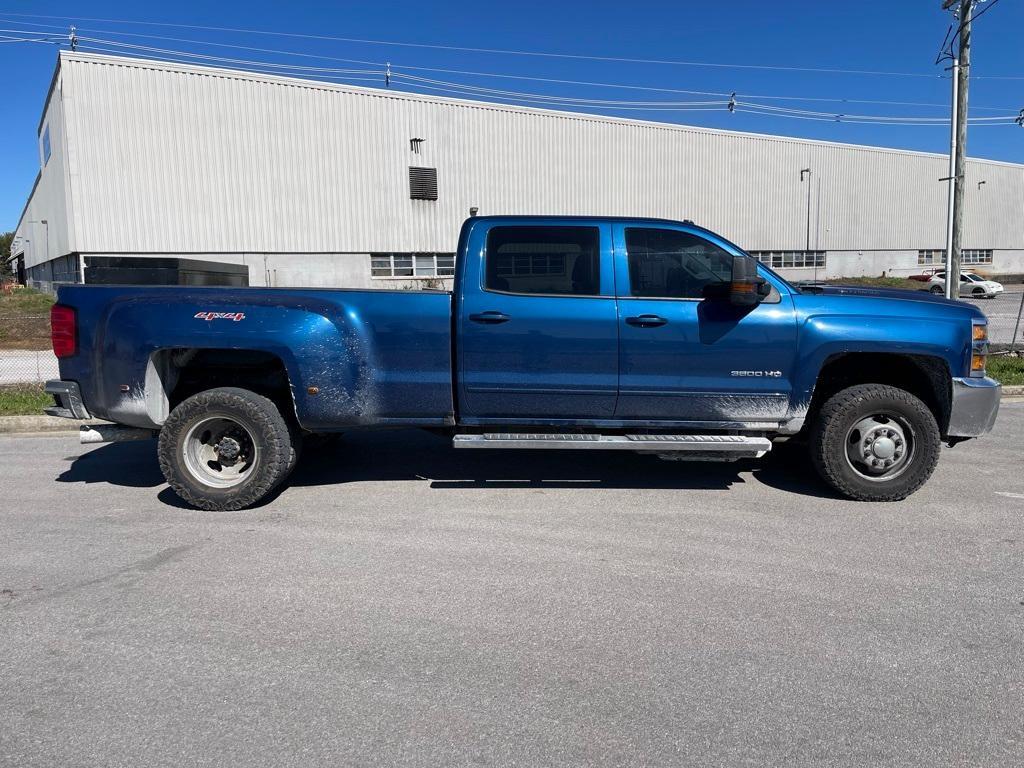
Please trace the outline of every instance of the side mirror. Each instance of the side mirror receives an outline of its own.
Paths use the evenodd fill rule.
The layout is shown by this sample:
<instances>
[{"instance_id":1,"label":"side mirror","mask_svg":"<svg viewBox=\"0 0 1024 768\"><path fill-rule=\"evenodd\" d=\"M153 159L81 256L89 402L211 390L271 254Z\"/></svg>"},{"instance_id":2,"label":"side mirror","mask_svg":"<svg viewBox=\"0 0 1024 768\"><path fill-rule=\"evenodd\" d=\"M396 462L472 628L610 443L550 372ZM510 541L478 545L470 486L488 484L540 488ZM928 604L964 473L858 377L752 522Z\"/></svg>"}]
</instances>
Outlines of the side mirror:
<instances>
[{"instance_id":1,"label":"side mirror","mask_svg":"<svg viewBox=\"0 0 1024 768\"><path fill-rule=\"evenodd\" d=\"M756 262L751 258L743 256L734 256L732 263L732 279L730 287L730 303L736 306L756 306L769 294L770 288L764 278L758 276Z\"/></svg>"}]
</instances>

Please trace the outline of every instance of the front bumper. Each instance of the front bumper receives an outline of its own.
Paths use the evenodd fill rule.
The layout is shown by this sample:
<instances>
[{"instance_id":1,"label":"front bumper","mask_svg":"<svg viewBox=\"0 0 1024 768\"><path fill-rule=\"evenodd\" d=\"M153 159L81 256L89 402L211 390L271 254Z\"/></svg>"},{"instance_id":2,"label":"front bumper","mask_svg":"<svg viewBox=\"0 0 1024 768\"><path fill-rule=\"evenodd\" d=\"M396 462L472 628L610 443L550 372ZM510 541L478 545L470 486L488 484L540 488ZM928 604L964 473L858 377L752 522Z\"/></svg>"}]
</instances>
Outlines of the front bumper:
<instances>
[{"instance_id":1,"label":"front bumper","mask_svg":"<svg viewBox=\"0 0 1024 768\"><path fill-rule=\"evenodd\" d=\"M44 408L44 412L49 415L74 419L90 419L91 417L83 402L78 384L72 381L52 380L46 382L44 388L45 392L54 396L56 405Z\"/></svg>"},{"instance_id":2,"label":"front bumper","mask_svg":"<svg viewBox=\"0 0 1024 768\"><path fill-rule=\"evenodd\" d=\"M947 435L951 437L976 437L986 434L992 429L998 412L1001 394L1001 383L987 377L980 378L954 377L952 381L952 397L950 417Z\"/></svg>"}]
</instances>

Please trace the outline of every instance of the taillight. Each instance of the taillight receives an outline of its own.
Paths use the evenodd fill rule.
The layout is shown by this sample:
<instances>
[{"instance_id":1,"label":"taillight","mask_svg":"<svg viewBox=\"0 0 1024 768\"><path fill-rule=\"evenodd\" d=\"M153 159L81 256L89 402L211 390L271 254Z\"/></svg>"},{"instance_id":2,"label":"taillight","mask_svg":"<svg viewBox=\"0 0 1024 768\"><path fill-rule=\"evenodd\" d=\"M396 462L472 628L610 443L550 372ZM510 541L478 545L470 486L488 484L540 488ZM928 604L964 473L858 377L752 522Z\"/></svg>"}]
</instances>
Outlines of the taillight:
<instances>
[{"instance_id":1,"label":"taillight","mask_svg":"<svg viewBox=\"0 0 1024 768\"><path fill-rule=\"evenodd\" d=\"M51 340L54 354L59 358L67 357L75 354L77 349L76 313L73 308L58 304L51 306L50 318L51 322Z\"/></svg>"}]
</instances>

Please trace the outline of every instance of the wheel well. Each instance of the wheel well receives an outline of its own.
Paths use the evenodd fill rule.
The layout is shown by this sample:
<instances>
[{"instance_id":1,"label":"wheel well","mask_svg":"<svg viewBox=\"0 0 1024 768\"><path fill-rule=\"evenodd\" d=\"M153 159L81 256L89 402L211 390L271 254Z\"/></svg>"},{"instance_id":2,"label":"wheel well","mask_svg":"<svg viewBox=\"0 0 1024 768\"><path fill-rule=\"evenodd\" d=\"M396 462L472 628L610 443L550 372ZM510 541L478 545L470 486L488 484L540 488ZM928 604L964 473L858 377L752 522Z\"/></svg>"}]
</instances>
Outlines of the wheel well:
<instances>
[{"instance_id":1,"label":"wheel well","mask_svg":"<svg viewBox=\"0 0 1024 768\"><path fill-rule=\"evenodd\" d=\"M841 353L828 358L819 373L806 422L812 424L819 409L833 395L841 390L854 385L873 383L894 386L911 393L923 401L934 415L941 434L945 435L948 425L951 403L951 374L947 363L939 357L888 353Z\"/></svg>"},{"instance_id":2,"label":"wheel well","mask_svg":"<svg viewBox=\"0 0 1024 768\"><path fill-rule=\"evenodd\" d=\"M272 353L253 350L224 349L174 348L157 351L153 356L150 366L159 379L159 384L165 398L164 415L186 399L199 392L213 388L230 386L242 388L264 396L273 401L286 419L294 421L296 417L293 397L287 371L282 360Z\"/></svg>"}]
</instances>

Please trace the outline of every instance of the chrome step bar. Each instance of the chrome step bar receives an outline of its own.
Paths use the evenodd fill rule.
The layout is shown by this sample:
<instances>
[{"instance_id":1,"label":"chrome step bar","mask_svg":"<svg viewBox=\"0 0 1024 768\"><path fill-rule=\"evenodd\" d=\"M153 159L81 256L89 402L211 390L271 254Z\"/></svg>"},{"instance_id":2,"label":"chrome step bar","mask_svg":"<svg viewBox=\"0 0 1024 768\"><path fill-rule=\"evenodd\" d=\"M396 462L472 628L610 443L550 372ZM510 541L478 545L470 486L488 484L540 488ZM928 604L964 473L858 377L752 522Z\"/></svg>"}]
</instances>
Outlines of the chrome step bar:
<instances>
[{"instance_id":1,"label":"chrome step bar","mask_svg":"<svg viewBox=\"0 0 1024 768\"><path fill-rule=\"evenodd\" d=\"M453 439L453 447L458 448L536 449L587 450L624 450L659 453L670 452L692 452L698 454L740 454L744 456L759 457L771 450L771 442L768 438L738 435L670 434L609 435L569 433L485 433L481 434L456 434Z\"/></svg>"}]
</instances>

